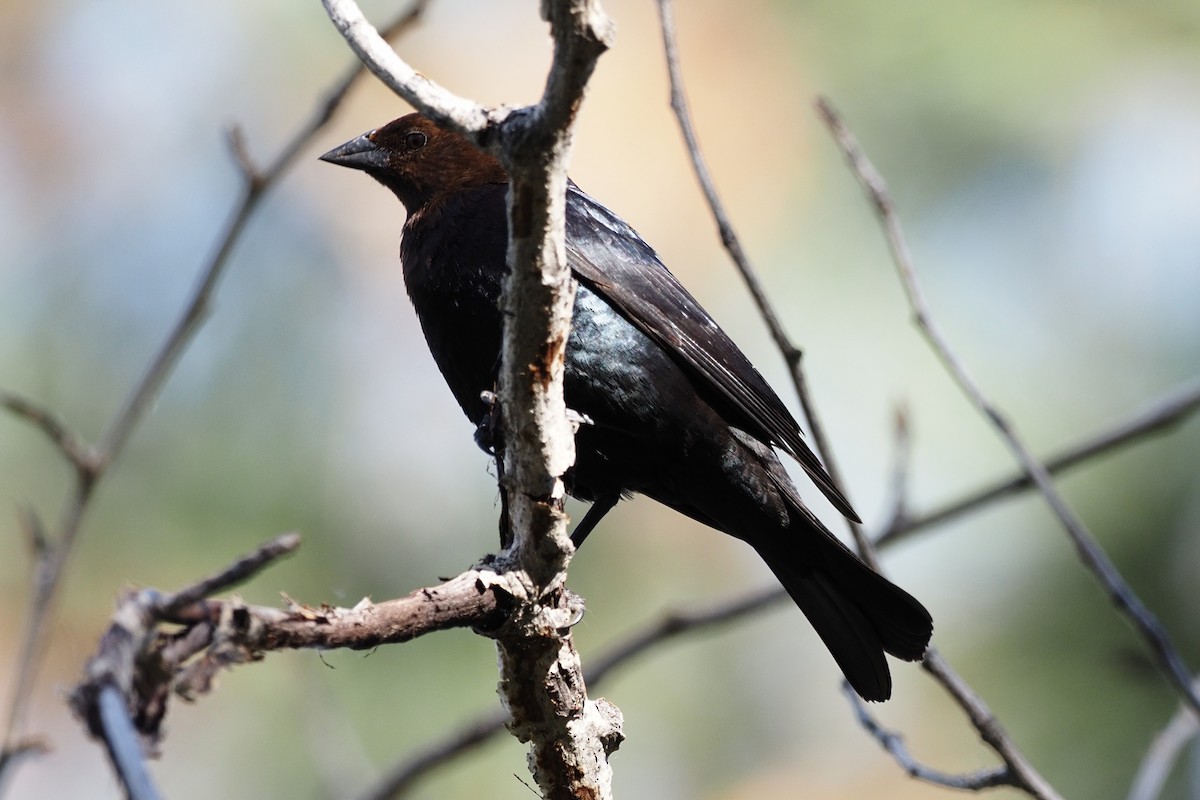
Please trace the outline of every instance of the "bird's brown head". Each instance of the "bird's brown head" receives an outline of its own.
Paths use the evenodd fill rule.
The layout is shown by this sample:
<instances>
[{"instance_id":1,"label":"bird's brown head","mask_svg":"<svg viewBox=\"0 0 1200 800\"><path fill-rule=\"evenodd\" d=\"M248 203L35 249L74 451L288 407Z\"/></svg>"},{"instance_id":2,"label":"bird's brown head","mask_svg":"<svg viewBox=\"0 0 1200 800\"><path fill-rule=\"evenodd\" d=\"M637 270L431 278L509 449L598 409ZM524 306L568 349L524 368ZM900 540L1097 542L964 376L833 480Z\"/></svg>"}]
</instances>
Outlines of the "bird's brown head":
<instances>
[{"instance_id":1,"label":"bird's brown head","mask_svg":"<svg viewBox=\"0 0 1200 800\"><path fill-rule=\"evenodd\" d=\"M364 171L388 188L402 201L411 217L437 198L471 187L508 182L508 176L498 160L478 149L457 133L441 128L420 114L412 113L364 134L320 156L323 161Z\"/></svg>"}]
</instances>

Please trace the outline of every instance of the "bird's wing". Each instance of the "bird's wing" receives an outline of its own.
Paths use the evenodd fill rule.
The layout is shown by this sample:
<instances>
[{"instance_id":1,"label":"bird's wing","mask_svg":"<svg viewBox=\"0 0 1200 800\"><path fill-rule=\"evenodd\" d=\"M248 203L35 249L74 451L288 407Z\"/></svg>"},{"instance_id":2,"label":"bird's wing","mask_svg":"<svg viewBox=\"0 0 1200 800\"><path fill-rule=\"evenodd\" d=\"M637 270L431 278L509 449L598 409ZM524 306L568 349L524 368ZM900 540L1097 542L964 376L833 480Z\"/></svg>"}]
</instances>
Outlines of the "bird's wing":
<instances>
[{"instance_id":1,"label":"bird's wing","mask_svg":"<svg viewBox=\"0 0 1200 800\"><path fill-rule=\"evenodd\" d=\"M622 315L689 369L699 384L725 400L741 418L732 422L792 455L839 512L857 521L858 517L806 443L791 413L738 347L660 261L651 247L626 223L572 184L567 197L566 234L567 257L576 277L618 310Z\"/></svg>"}]
</instances>

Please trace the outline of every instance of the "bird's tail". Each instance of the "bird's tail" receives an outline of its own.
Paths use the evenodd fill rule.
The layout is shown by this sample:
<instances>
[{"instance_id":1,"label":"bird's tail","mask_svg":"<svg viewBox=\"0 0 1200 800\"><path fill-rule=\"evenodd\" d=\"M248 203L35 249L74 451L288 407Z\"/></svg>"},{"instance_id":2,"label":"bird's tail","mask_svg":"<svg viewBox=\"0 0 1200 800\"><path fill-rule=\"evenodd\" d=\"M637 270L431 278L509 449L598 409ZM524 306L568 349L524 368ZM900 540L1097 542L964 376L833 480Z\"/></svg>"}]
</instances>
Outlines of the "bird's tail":
<instances>
[{"instance_id":1,"label":"bird's tail","mask_svg":"<svg viewBox=\"0 0 1200 800\"><path fill-rule=\"evenodd\" d=\"M891 678L884 652L907 661L921 660L932 634L932 616L916 599L868 567L805 510L792 524L813 525L817 531L788 531L768 542L756 544L756 549L816 630L855 691L867 701L884 701L891 696Z\"/></svg>"}]
</instances>

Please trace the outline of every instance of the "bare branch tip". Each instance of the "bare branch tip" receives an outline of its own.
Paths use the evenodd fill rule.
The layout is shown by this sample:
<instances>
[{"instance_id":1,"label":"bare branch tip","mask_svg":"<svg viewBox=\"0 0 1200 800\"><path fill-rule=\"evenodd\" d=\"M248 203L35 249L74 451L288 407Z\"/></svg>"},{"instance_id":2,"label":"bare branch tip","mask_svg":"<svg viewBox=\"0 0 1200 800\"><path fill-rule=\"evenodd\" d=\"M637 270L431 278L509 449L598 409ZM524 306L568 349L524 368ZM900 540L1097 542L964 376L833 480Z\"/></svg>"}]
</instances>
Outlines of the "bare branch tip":
<instances>
[{"instance_id":1,"label":"bare branch tip","mask_svg":"<svg viewBox=\"0 0 1200 800\"><path fill-rule=\"evenodd\" d=\"M269 547L280 555L287 554L296 551L302 543L302 537L299 531L290 531L279 535L264 546L264 548Z\"/></svg>"}]
</instances>

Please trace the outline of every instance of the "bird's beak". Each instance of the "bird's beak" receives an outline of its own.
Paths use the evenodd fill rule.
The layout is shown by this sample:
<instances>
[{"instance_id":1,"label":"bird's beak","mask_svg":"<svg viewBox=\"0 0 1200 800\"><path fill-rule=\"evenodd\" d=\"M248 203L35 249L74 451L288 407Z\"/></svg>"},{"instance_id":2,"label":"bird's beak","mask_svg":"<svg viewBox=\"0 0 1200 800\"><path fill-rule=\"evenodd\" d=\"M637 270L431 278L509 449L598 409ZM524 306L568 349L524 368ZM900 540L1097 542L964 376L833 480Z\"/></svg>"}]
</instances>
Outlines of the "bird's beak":
<instances>
[{"instance_id":1,"label":"bird's beak","mask_svg":"<svg viewBox=\"0 0 1200 800\"><path fill-rule=\"evenodd\" d=\"M339 146L320 156L319 160L350 168L369 171L379 169L384 169L388 166L386 153L377 146L370 136L375 132L371 131Z\"/></svg>"}]
</instances>

